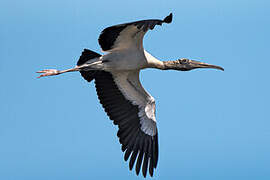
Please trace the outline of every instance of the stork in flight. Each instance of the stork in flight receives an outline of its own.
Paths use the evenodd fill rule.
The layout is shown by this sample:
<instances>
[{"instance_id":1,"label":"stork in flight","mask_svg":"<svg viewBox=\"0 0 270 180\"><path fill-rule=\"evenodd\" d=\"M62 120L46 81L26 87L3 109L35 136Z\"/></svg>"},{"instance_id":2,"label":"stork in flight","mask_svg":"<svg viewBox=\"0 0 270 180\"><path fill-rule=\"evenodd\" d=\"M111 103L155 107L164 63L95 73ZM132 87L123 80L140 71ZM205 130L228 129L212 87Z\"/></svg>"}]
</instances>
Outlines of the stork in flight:
<instances>
[{"instance_id":1,"label":"stork in flight","mask_svg":"<svg viewBox=\"0 0 270 180\"><path fill-rule=\"evenodd\" d=\"M142 167L142 175L146 177L148 170L151 177L157 165L158 161L158 134L155 113L155 100L142 86L139 79L140 70L148 68L154 68L162 70L174 70L187 71L198 68L211 68L220 70L224 70L222 67L208 64L184 58L173 61L160 61L143 49L143 37L149 29L152 30L156 25L160 25L172 22L172 13L162 20L156 19L145 20L122 24L109 27L103 30L100 35L98 41L105 54L101 55L85 48L79 59L75 68L60 71L53 69L39 71L36 73L43 73L39 77L58 75L66 72L79 71L84 79L90 82L94 79L97 93L99 100L109 117L119 129L117 135L122 146L122 151L125 152L124 157L125 162L129 159L129 168L131 171L136 161L136 174L138 175Z\"/></svg>"}]
</instances>

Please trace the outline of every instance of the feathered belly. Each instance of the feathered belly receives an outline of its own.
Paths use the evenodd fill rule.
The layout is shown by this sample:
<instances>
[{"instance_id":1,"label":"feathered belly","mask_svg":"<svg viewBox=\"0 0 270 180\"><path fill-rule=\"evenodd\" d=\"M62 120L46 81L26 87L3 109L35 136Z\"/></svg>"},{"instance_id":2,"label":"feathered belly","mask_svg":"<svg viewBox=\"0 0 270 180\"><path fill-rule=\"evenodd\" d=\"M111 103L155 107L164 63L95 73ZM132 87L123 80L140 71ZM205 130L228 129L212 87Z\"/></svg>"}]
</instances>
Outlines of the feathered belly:
<instances>
[{"instance_id":1,"label":"feathered belly","mask_svg":"<svg viewBox=\"0 0 270 180\"><path fill-rule=\"evenodd\" d=\"M104 70L111 71L133 70L135 70L142 69L146 67L147 62L143 53L140 53L140 51L119 51L117 52L112 52L108 54L103 55L102 57L102 61L104 65Z\"/></svg>"}]
</instances>

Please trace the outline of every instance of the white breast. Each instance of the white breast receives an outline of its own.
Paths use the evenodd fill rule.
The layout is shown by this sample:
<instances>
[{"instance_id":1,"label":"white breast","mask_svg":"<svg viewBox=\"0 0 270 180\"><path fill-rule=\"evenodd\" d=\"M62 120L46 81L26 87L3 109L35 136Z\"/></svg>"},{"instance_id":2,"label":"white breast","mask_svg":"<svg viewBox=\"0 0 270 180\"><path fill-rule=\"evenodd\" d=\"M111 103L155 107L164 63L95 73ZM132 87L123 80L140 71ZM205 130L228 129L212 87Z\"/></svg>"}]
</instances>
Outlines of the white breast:
<instances>
[{"instance_id":1,"label":"white breast","mask_svg":"<svg viewBox=\"0 0 270 180\"><path fill-rule=\"evenodd\" d=\"M147 67L147 61L144 52L137 49L127 49L129 50L124 50L114 51L111 53L110 53L103 55L101 59L105 62L104 66L104 70L110 71L110 72L114 71L133 70L138 70Z\"/></svg>"}]
</instances>

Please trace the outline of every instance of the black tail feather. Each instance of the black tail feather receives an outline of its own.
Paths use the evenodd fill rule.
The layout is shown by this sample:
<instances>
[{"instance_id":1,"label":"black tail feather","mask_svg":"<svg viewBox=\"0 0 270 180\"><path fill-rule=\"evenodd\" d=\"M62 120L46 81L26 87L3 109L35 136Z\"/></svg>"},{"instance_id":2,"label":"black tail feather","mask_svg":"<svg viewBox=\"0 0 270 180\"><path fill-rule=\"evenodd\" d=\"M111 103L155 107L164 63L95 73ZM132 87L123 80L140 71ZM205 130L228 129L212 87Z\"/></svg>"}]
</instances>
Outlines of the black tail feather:
<instances>
[{"instance_id":1,"label":"black tail feather","mask_svg":"<svg viewBox=\"0 0 270 180\"><path fill-rule=\"evenodd\" d=\"M81 55L77 63L78 67L79 66L83 64L89 60L95 58L100 57L101 55L95 52L88 49L84 49L84 50ZM98 73L100 71L80 71L81 74L83 78L89 82L91 82L95 77Z\"/></svg>"},{"instance_id":2,"label":"black tail feather","mask_svg":"<svg viewBox=\"0 0 270 180\"><path fill-rule=\"evenodd\" d=\"M100 57L101 55L95 52L88 49L84 49L84 50L81 55L77 63L78 66L83 64L89 60L95 58Z\"/></svg>"}]
</instances>

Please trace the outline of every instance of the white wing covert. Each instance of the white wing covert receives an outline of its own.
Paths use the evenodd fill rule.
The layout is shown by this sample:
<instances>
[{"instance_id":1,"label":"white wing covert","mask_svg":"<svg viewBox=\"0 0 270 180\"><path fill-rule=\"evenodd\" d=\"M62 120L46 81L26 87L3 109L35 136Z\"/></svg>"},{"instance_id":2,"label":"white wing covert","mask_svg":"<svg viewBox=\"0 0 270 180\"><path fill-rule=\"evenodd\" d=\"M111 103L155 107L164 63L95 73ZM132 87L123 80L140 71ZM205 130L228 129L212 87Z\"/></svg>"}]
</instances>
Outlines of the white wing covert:
<instances>
[{"instance_id":1,"label":"white wing covert","mask_svg":"<svg viewBox=\"0 0 270 180\"><path fill-rule=\"evenodd\" d=\"M109 27L103 30L100 35L98 41L103 51L107 51L109 52L117 50L127 49L131 49L135 48L143 50L143 38L146 32L150 29L152 30L157 25L161 25L164 23L171 23L172 19L172 12L170 15L166 17L162 20L156 19L145 20L132 22L130 23L121 24Z\"/></svg>"},{"instance_id":2,"label":"white wing covert","mask_svg":"<svg viewBox=\"0 0 270 180\"><path fill-rule=\"evenodd\" d=\"M122 146L122 151L125 152L124 158L127 162L129 158L129 167L131 171L136 161L136 173L139 174L142 165L142 170L143 176L146 176L148 168L150 176L153 176L153 172L157 165L158 157L158 136L155 117L155 102L153 97L151 96L144 90L139 81L139 71L133 71L117 73L117 72L112 73L101 71L95 76L95 81L98 97L105 110L110 118L119 128L117 135Z\"/></svg>"}]
</instances>

